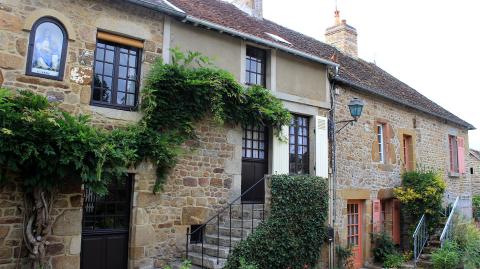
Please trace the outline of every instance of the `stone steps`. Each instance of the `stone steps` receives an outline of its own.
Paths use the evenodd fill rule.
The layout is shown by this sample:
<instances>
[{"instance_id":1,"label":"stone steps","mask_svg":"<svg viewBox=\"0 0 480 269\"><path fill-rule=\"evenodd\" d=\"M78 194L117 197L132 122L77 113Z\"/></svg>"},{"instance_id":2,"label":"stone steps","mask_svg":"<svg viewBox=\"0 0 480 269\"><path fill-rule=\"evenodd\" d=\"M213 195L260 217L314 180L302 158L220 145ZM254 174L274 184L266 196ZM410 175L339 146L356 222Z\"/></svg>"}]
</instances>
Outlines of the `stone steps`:
<instances>
[{"instance_id":1,"label":"stone steps","mask_svg":"<svg viewBox=\"0 0 480 269\"><path fill-rule=\"evenodd\" d=\"M220 269L224 267L226 262L226 259L222 258L217 258L213 256L203 254L203 268L214 269ZM200 253L193 252L189 253L188 258L192 263L192 264L197 266L198 267L202 268L202 254Z\"/></svg>"},{"instance_id":2,"label":"stone steps","mask_svg":"<svg viewBox=\"0 0 480 269\"><path fill-rule=\"evenodd\" d=\"M203 247L203 253L210 256L217 257L217 253L218 253L218 257L226 259L228 257L230 249L229 247L222 246L218 246L217 250L217 245L211 244L205 244L204 242ZM190 251L192 252L201 254L202 252L202 244L196 244L190 245Z\"/></svg>"}]
</instances>

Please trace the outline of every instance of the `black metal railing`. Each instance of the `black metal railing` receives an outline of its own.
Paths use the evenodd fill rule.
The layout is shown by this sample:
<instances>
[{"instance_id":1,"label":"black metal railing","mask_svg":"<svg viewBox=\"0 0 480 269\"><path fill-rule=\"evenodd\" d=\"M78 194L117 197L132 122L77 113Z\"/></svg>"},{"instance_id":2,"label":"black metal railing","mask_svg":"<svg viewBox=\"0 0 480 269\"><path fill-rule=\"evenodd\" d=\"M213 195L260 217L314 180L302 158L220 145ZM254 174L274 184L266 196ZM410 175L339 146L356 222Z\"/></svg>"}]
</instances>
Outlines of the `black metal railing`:
<instances>
[{"instance_id":1,"label":"black metal railing","mask_svg":"<svg viewBox=\"0 0 480 269\"><path fill-rule=\"evenodd\" d=\"M206 237L208 227L210 226L216 227L216 263L218 266L220 259L220 225L224 223L226 217L228 220L228 227L223 226L228 229L229 242L228 247L229 253L232 248L232 228L237 229L239 227L232 227L232 217L234 218L237 216L232 216L232 208L239 207L240 212L240 241L244 240L244 229L250 229L252 234L260 222L260 217L262 223L265 219L265 200L251 201L246 202L241 200L243 198L254 190L260 184L265 184L266 175L254 184L226 206L217 212L217 214L210 218L203 224L190 231L190 228L187 228L186 237L186 258L189 259L190 245L192 244L200 245L201 249L201 267L204 268L205 247L204 246L207 236ZM244 219L244 211L245 207L251 207L250 218ZM198 235L200 232L200 240L192 242L189 240L192 236ZM244 227L244 222L252 220L250 227ZM261 212L257 220L255 217L255 212ZM261 209L256 209L255 205L261 205ZM256 219L258 223L254 225ZM213 230L213 234L215 235L215 230Z\"/></svg>"}]
</instances>

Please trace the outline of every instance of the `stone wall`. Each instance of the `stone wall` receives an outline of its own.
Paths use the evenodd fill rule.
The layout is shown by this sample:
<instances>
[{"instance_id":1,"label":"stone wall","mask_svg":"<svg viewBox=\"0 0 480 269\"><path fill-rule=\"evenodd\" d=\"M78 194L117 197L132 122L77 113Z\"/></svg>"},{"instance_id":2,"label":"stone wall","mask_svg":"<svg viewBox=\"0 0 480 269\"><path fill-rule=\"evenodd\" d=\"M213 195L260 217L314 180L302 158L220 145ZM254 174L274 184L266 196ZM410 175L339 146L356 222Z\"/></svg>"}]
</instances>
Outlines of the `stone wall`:
<instances>
[{"instance_id":1,"label":"stone wall","mask_svg":"<svg viewBox=\"0 0 480 269\"><path fill-rule=\"evenodd\" d=\"M82 204L81 188L80 184L71 183L65 188L61 190L61 194L57 195L53 206L52 217L56 219L55 223L52 230L52 235L46 240L50 243L47 247L48 264L53 268L80 268L81 234ZM3 269L17 268L17 262L21 268L30 268L27 260L25 257L27 251L20 251L23 244L22 240L24 197L19 180L0 186L0 268Z\"/></svg>"},{"instance_id":2,"label":"stone wall","mask_svg":"<svg viewBox=\"0 0 480 269\"><path fill-rule=\"evenodd\" d=\"M131 257L133 268L161 268L170 261L176 258L181 258L185 251L186 231L191 225L202 224L219 209L228 203L232 193L237 192L240 181L240 166L235 164L241 164L241 129L221 126L211 120L205 120L196 125L198 140L188 142L184 147L185 153L181 156L177 165L168 178L163 191L156 195L152 193L155 176L152 165L143 164L137 168L135 179L134 203L132 223L132 246Z\"/></svg>"},{"instance_id":3,"label":"stone wall","mask_svg":"<svg viewBox=\"0 0 480 269\"><path fill-rule=\"evenodd\" d=\"M448 134L465 137L466 149L468 153L468 133L466 129L450 124L431 116L370 95L364 94L345 87L338 87L340 94L336 95L336 121L350 119L351 117L347 105L354 96L363 100L365 104L363 113L358 122L342 130L337 136L337 152L336 157L337 171L336 228L336 237L342 245L346 245L347 231L346 227L347 221L346 213L348 200L362 200L364 214L363 221L364 225L363 234L364 257L370 257L370 234L372 230L372 199L387 199L393 196L393 188L401 184L401 174L403 170L403 158L401 149L402 135L407 134L412 136L414 147L416 164L436 169L443 174L448 186L447 192L450 198L460 195L470 195L471 186L469 174L452 177L448 175L449 162L449 145ZM375 128L377 122L385 123L386 129L385 163L380 163L375 150L376 133Z\"/></svg>"},{"instance_id":4,"label":"stone wall","mask_svg":"<svg viewBox=\"0 0 480 269\"><path fill-rule=\"evenodd\" d=\"M470 169L473 169L473 174L471 174L472 188L472 194L475 195L480 195L480 159L476 156L474 156L474 154L479 156L480 158L480 153L479 155L476 151L473 155L471 152L468 156L467 162L467 166L468 172L471 172Z\"/></svg>"}]
</instances>

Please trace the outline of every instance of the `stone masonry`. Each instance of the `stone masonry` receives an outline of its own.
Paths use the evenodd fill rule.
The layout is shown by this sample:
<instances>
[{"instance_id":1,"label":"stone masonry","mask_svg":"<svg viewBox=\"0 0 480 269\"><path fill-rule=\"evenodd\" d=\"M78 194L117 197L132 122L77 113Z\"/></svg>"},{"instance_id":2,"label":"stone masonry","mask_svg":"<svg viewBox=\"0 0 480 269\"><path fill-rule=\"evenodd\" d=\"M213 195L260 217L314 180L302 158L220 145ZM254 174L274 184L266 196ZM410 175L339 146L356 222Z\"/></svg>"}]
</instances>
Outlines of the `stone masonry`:
<instances>
[{"instance_id":1,"label":"stone masonry","mask_svg":"<svg viewBox=\"0 0 480 269\"><path fill-rule=\"evenodd\" d=\"M433 168L439 171L443 174L448 186L447 195L453 199L458 195L471 195L471 180L468 174L452 177L448 174L449 160L449 145L448 134L465 137L465 148L468 148L468 133L464 128L451 124L415 110L403 107L392 102L356 91L350 88L338 86L338 93L336 97L336 121L348 119L351 117L347 105L352 98L357 97L363 100L365 104L362 116L359 121L341 131L337 136L337 153L336 157L337 171L336 224L335 228L337 241L342 245L346 245L347 231L347 200L364 200L364 214L363 221L365 225L363 232L364 258L371 257L370 233L372 232L372 200L377 199L387 199L393 197L393 188L401 184L401 174L403 170L403 157L401 153L401 138L403 134L411 135L414 141L415 161L417 165ZM380 163L375 152L376 146L376 136L375 127L378 122L384 123L386 127L385 156L385 163Z\"/></svg>"},{"instance_id":2,"label":"stone masonry","mask_svg":"<svg viewBox=\"0 0 480 269\"><path fill-rule=\"evenodd\" d=\"M97 29L143 40L141 75L145 76L156 58L162 56L163 28L164 17L159 13L118 0L84 0L80 1L54 0L31 1L27 0L5 0L0 3L0 79L0 85L13 89L26 89L56 99L64 110L77 114L91 115L93 125L109 129L137 121L141 117L140 113L90 106L93 60ZM198 140L188 142L184 147L184 153L168 178L162 193L154 194L155 168L151 163L143 163L129 172L135 174L129 250L129 268L161 268L169 262L179 257L185 248L185 234L189 225L202 223L217 209L228 202L232 195L237 195L240 189L241 157L241 130L231 126L221 126L207 119L197 125ZM31 27L36 20L48 15L59 20L65 27L69 37L64 79L60 81L49 80L25 75L27 47ZM51 249L49 249L49 259L51 268L80 268L82 191L80 186L73 192L60 192L54 207L58 216L53 232ZM20 251L22 219L19 210L22 194L18 185L1 186L0 199L0 269L14 268Z\"/></svg>"},{"instance_id":3,"label":"stone masonry","mask_svg":"<svg viewBox=\"0 0 480 269\"><path fill-rule=\"evenodd\" d=\"M475 150L471 149L468 155L467 163L467 167L468 171L471 175L472 187L472 194L475 195L480 195L480 152Z\"/></svg>"}]
</instances>

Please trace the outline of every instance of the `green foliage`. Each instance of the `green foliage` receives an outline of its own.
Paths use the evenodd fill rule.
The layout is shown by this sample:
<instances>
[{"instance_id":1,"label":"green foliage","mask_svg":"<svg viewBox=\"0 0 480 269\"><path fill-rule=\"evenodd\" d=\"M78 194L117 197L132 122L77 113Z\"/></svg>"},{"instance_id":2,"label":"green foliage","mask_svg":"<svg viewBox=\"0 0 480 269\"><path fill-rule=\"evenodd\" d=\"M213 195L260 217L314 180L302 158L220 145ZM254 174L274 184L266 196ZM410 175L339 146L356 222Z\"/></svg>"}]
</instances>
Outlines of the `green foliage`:
<instances>
[{"instance_id":1,"label":"green foliage","mask_svg":"<svg viewBox=\"0 0 480 269\"><path fill-rule=\"evenodd\" d=\"M353 268L353 263L352 257L353 259L353 253L351 247L342 247L344 246L337 245L336 249L337 263L337 267L340 268Z\"/></svg>"},{"instance_id":2,"label":"green foliage","mask_svg":"<svg viewBox=\"0 0 480 269\"><path fill-rule=\"evenodd\" d=\"M458 246L462 259L465 268L470 269L475 269L480 268L480 230L473 223L469 222L461 222L454 226L454 241Z\"/></svg>"},{"instance_id":3,"label":"green foliage","mask_svg":"<svg viewBox=\"0 0 480 269\"><path fill-rule=\"evenodd\" d=\"M135 150L122 144L117 144L113 138L117 132L112 135L104 131L93 128L88 123L88 117L79 115L75 117L62 111L50 103L43 97L29 92L21 91L17 94L6 94L7 90L0 90L0 157L1 181L3 182L8 179L7 175L12 173L23 179L25 189L29 191L36 187L51 189L69 180L80 179L90 187L100 193L104 193L106 183L124 173L129 165L131 160L135 158Z\"/></svg>"},{"instance_id":4,"label":"green foliage","mask_svg":"<svg viewBox=\"0 0 480 269\"><path fill-rule=\"evenodd\" d=\"M250 236L235 247L228 258L226 269L238 269L242 257L255 264L261 269L282 269L289 268L296 269L305 268L305 266L313 267L318 262L321 246L326 236L326 230L325 223L327 219L328 205L328 191L325 179L304 175L300 176L276 175L272 177L272 205L270 218L262 224Z\"/></svg>"},{"instance_id":5,"label":"green foliage","mask_svg":"<svg viewBox=\"0 0 480 269\"><path fill-rule=\"evenodd\" d=\"M473 204L472 203L473 209L473 214L474 218L478 221L480 221L480 195L475 195L472 200Z\"/></svg>"},{"instance_id":6,"label":"green foliage","mask_svg":"<svg viewBox=\"0 0 480 269\"><path fill-rule=\"evenodd\" d=\"M184 261L183 261L179 269L191 269L192 267L191 261L187 260L186 260ZM164 266L164 269L171 269L173 268L169 265L168 264L165 268Z\"/></svg>"},{"instance_id":7,"label":"green foliage","mask_svg":"<svg viewBox=\"0 0 480 269\"><path fill-rule=\"evenodd\" d=\"M404 258L403 255L396 253L392 253L394 254L390 254L386 255L384 263L384 267L387 268L400 268L404 262Z\"/></svg>"},{"instance_id":8,"label":"green foliage","mask_svg":"<svg viewBox=\"0 0 480 269\"><path fill-rule=\"evenodd\" d=\"M386 258L390 255L394 254L398 254L397 250L393 241L391 237L384 232L376 234L372 234L372 239L374 247L373 252L375 261L378 262L382 263L386 261Z\"/></svg>"},{"instance_id":9,"label":"green foliage","mask_svg":"<svg viewBox=\"0 0 480 269\"><path fill-rule=\"evenodd\" d=\"M460 262L460 253L458 245L454 242L450 241L447 241L442 248L437 249L432 253L432 257L433 267L436 269L452 269L457 268Z\"/></svg>"},{"instance_id":10,"label":"green foliage","mask_svg":"<svg viewBox=\"0 0 480 269\"><path fill-rule=\"evenodd\" d=\"M141 109L145 117L137 124L109 132L92 127L87 116L74 116L62 111L42 96L26 92L15 95L4 89L0 90L0 182L6 180L8 175L14 174L23 179L27 190L36 187L53 188L66 183L67 179L80 180L95 191L104 193L109 180L125 173L127 168L144 160L151 160L157 167L157 179L154 192L160 191L169 171L175 165L183 143L194 137L194 124L211 114L218 123L246 125L253 122L270 126L278 133L281 126L289 123L290 114L268 90L258 87L244 88L230 73L206 64L209 60L198 53L183 54L177 50L173 50L172 64L165 64L159 61L154 64L148 76L142 94Z\"/></svg>"},{"instance_id":11,"label":"green foliage","mask_svg":"<svg viewBox=\"0 0 480 269\"><path fill-rule=\"evenodd\" d=\"M428 220L428 224L430 228L436 227L439 222L442 205L443 195L447 186L439 173L433 170L417 169L416 171L406 172L402 175L402 186L395 189L394 192L396 198L399 199L402 204L402 212L410 221L410 229L413 230L417 222L424 213Z\"/></svg>"}]
</instances>

